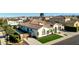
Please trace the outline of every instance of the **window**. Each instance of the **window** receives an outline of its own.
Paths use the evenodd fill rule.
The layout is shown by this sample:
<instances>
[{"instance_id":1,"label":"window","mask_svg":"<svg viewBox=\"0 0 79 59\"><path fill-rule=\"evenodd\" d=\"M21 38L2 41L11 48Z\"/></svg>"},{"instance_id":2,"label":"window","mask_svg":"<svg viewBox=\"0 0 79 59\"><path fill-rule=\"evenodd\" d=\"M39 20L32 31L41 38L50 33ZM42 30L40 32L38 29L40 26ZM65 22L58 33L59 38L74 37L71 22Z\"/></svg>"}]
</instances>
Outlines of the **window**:
<instances>
[{"instance_id":1,"label":"window","mask_svg":"<svg viewBox=\"0 0 79 59\"><path fill-rule=\"evenodd\" d=\"M42 30L42 35L45 35L45 29Z\"/></svg>"}]
</instances>

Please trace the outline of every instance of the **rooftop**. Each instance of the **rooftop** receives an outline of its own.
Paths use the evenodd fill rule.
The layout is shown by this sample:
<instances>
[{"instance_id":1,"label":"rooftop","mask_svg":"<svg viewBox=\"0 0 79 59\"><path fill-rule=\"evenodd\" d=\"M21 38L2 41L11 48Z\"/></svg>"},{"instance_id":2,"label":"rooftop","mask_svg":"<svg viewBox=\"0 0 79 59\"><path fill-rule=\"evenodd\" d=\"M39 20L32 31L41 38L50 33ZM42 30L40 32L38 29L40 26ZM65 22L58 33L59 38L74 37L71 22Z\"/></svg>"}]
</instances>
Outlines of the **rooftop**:
<instances>
[{"instance_id":1,"label":"rooftop","mask_svg":"<svg viewBox=\"0 0 79 59\"><path fill-rule=\"evenodd\" d=\"M33 19L35 20L31 20L27 22L19 24L22 26L24 26L34 29L38 29L44 26L45 27L51 27L51 25L54 25L52 23L44 21L37 19Z\"/></svg>"},{"instance_id":2,"label":"rooftop","mask_svg":"<svg viewBox=\"0 0 79 59\"><path fill-rule=\"evenodd\" d=\"M65 26L69 26L73 27L75 22L78 21L79 21L79 20L70 20L72 21L67 21L65 24Z\"/></svg>"}]
</instances>

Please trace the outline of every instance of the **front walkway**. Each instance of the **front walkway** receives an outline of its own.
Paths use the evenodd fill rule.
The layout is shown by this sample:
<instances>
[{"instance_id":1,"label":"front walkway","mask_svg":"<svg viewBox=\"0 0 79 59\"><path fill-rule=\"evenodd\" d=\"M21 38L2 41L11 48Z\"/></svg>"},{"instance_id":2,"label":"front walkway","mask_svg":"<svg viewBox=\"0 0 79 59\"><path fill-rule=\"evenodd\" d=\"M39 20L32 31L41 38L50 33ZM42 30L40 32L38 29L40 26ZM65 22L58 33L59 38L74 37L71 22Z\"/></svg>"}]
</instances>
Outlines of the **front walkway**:
<instances>
[{"instance_id":1,"label":"front walkway","mask_svg":"<svg viewBox=\"0 0 79 59\"><path fill-rule=\"evenodd\" d=\"M27 38L29 39L24 38L24 39L28 44L33 45L40 45L43 44L38 41L36 40L38 39L31 38Z\"/></svg>"}]
</instances>

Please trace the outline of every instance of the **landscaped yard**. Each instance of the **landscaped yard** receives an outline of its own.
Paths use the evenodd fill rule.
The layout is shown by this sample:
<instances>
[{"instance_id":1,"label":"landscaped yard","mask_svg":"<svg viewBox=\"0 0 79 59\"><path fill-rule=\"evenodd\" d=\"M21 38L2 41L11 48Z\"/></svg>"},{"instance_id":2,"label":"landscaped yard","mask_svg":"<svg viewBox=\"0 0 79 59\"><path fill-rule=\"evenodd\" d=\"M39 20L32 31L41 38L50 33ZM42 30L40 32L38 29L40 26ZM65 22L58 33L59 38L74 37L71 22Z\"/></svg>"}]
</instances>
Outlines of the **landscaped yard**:
<instances>
[{"instance_id":1,"label":"landscaped yard","mask_svg":"<svg viewBox=\"0 0 79 59\"><path fill-rule=\"evenodd\" d=\"M62 36L55 34L51 34L53 35L50 35L38 38L38 42L39 41L42 43L46 43L50 41L55 40L62 37Z\"/></svg>"}]
</instances>

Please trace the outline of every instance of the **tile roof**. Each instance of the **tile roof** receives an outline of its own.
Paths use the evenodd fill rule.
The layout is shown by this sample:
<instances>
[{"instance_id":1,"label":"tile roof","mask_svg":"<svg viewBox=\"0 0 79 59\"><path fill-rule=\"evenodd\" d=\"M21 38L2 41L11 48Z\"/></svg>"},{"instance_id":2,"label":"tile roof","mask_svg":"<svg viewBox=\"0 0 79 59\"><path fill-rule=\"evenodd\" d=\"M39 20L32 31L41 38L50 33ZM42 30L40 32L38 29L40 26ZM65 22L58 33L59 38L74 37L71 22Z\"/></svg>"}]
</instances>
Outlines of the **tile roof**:
<instances>
[{"instance_id":1,"label":"tile roof","mask_svg":"<svg viewBox=\"0 0 79 59\"><path fill-rule=\"evenodd\" d=\"M65 23L65 19L64 21L65 17L55 16L57 17L54 17L50 18L49 22L54 23L59 23L64 24Z\"/></svg>"},{"instance_id":2,"label":"tile roof","mask_svg":"<svg viewBox=\"0 0 79 59\"><path fill-rule=\"evenodd\" d=\"M36 19L23 23L19 24L22 26L24 26L35 29L39 29L39 28L43 27L43 26L48 28L52 26L51 25L53 26L54 22L53 24L49 22L44 21ZM41 24L40 25L40 23L41 23Z\"/></svg>"},{"instance_id":3,"label":"tile roof","mask_svg":"<svg viewBox=\"0 0 79 59\"><path fill-rule=\"evenodd\" d=\"M20 24L21 26L25 26L33 29L38 29L42 27L42 25L32 24L28 22Z\"/></svg>"}]
</instances>

